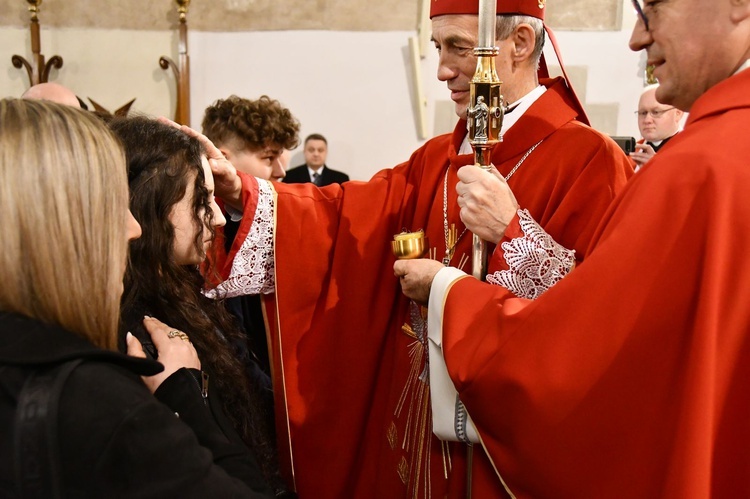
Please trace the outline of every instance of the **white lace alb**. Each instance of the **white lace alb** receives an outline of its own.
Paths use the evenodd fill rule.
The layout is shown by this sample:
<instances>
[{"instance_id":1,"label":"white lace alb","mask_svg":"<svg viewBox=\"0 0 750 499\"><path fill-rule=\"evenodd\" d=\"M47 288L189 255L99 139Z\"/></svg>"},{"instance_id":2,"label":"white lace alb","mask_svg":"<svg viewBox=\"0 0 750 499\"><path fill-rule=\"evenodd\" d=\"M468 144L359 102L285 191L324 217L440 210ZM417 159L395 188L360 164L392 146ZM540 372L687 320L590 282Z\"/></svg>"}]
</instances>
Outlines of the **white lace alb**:
<instances>
[{"instance_id":1,"label":"white lace alb","mask_svg":"<svg viewBox=\"0 0 750 499\"><path fill-rule=\"evenodd\" d=\"M487 282L505 287L518 296L524 298L535 299L560 280L572 270L575 264L575 250L569 250L555 242L533 219L527 210L517 210L523 235L506 242L502 243L501 247L504 251L504 257L510 269L495 272L487 276Z\"/></svg>"},{"instance_id":2,"label":"white lace alb","mask_svg":"<svg viewBox=\"0 0 750 499\"><path fill-rule=\"evenodd\" d=\"M274 245L274 215L275 209L273 189L268 181L258 179L258 202L253 221L249 233L234 258L231 269L230 276L216 288L207 292L206 296L213 298L220 296L228 298L236 296L274 292L275 286Z\"/></svg>"}]
</instances>

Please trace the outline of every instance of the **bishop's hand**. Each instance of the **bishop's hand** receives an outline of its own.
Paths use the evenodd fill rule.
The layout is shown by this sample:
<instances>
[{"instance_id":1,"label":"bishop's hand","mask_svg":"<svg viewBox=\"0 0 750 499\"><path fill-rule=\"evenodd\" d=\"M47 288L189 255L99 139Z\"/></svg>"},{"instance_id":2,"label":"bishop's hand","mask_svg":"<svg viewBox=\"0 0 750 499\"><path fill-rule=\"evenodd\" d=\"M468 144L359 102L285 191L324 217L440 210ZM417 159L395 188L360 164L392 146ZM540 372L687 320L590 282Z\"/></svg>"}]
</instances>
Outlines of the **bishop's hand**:
<instances>
[{"instance_id":1,"label":"bishop's hand","mask_svg":"<svg viewBox=\"0 0 750 499\"><path fill-rule=\"evenodd\" d=\"M430 259L411 259L409 260L397 260L394 264L394 273L399 279L403 293L409 298L422 305L426 305L428 301L432 282L438 271L444 267L440 262Z\"/></svg>"},{"instance_id":2,"label":"bishop's hand","mask_svg":"<svg viewBox=\"0 0 750 499\"><path fill-rule=\"evenodd\" d=\"M470 164L458 170L459 182L456 187L461 220L470 231L484 240L495 244L501 240L508 225L515 215L518 208L518 204L509 186L503 177L494 166L488 172Z\"/></svg>"},{"instance_id":3,"label":"bishop's hand","mask_svg":"<svg viewBox=\"0 0 750 499\"><path fill-rule=\"evenodd\" d=\"M222 199L229 205L238 210L242 210L242 182L237 173L236 169L231 163L209 138L203 134L185 125L181 125L167 118L160 117L159 121L179 129L187 135L196 138L202 145L205 151L214 179L216 196Z\"/></svg>"}]
</instances>

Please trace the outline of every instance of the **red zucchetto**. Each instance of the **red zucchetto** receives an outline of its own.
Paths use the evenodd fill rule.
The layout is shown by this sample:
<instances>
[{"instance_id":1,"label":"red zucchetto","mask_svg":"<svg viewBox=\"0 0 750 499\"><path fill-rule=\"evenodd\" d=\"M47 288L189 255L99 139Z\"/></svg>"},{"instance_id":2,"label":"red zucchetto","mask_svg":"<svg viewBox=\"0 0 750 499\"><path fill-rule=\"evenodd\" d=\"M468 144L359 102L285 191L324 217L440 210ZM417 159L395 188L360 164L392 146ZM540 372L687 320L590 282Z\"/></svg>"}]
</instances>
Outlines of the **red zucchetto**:
<instances>
[{"instance_id":1,"label":"red zucchetto","mask_svg":"<svg viewBox=\"0 0 750 499\"><path fill-rule=\"evenodd\" d=\"M525 15L538 18L544 20L544 16L546 4L546 0L497 0L497 14L514 14ZM430 0L430 18L443 15L468 14L478 15L479 5L479 0Z\"/></svg>"}]
</instances>

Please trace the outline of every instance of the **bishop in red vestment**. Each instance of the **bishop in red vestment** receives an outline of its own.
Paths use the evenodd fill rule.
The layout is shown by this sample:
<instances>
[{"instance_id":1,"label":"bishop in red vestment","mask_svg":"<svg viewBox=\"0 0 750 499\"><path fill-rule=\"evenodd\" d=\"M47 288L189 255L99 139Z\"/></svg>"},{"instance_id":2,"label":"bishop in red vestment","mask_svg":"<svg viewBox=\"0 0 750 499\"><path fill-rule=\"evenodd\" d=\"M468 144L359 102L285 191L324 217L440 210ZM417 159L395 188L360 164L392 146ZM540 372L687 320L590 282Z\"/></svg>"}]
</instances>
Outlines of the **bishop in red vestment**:
<instances>
[{"instance_id":1,"label":"bishop in red vestment","mask_svg":"<svg viewBox=\"0 0 750 499\"><path fill-rule=\"evenodd\" d=\"M430 325L442 328L442 347L450 376L474 422L493 465L515 497L544 498L729 498L750 496L750 399L746 383L750 376L750 266L748 260L750 205L750 146L743 129L750 120L750 2L687 0L645 7L634 30L630 47L647 50L661 84L656 99L691 113L684 130L631 181L606 214L584 262L535 301L520 299L501 287L492 286L425 260L396 263L396 268L410 297L422 300L429 285Z\"/></svg>"},{"instance_id":2,"label":"bishop in red vestment","mask_svg":"<svg viewBox=\"0 0 750 499\"><path fill-rule=\"evenodd\" d=\"M458 169L473 162L473 154L462 152L467 123L461 119L453 133L430 140L405 163L375 175L369 182L351 182L319 188L312 185L274 185L241 175L245 215L224 268L226 279L219 291L231 295L273 290L265 301L269 323L279 430L285 455L301 498L366 498L465 495L464 445L444 442L432 436L425 363L426 325L418 307L400 294L397 280L393 278L390 240L400 231L424 229L432 256L457 267L470 267L471 239L459 217L455 187ZM613 141L577 120L584 119L578 101L562 78L537 80L533 30L522 21L503 44L508 53L514 48L526 54L521 62L526 76L510 78L502 92L517 106L506 119L504 141L492 150L492 162L507 180L521 206L562 245L575 251L579 258L584 254L604 211L632 173L629 161ZM457 57L446 37L441 49L440 77L449 83L460 109L476 62L471 56ZM475 456L474 477L475 497L500 497L505 493L500 480L480 450ZM436 19L441 19L441 33L450 34L454 10L433 10ZM523 0L523 7L541 18L538 2ZM472 2L474 15L463 16L476 34L476 2ZM470 2L448 2L455 9ZM504 0L499 0L498 12L503 12Z\"/></svg>"}]
</instances>

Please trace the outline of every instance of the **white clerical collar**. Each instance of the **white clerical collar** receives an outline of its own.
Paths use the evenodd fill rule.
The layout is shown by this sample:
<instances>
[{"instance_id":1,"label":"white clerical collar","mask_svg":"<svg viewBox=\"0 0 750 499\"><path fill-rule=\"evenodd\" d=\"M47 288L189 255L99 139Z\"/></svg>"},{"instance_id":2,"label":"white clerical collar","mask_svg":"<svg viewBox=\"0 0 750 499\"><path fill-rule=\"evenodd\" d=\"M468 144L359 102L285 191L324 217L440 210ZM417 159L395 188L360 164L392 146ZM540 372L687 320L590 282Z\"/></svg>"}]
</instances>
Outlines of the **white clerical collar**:
<instances>
[{"instance_id":1,"label":"white clerical collar","mask_svg":"<svg viewBox=\"0 0 750 499\"><path fill-rule=\"evenodd\" d=\"M734 74L736 74L746 69L750 68L750 59L749 59L745 61L743 65L742 64Z\"/></svg>"},{"instance_id":2,"label":"white clerical collar","mask_svg":"<svg viewBox=\"0 0 750 499\"><path fill-rule=\"evenodd\" d=\"M325 167L325 165L322 166L316 170L313 169L308 166L308 171L310 178L312 178L314 173L315 174L322 175L323 170Z\"/></svg>"},{"instance_id":3,"label":"white clerical collar","mask_svg":"<svg viewBox=\"0 0 750 499\"><path fill-rule=\"evenodd\" d=\"M512 112L504 116L501 128L501 135L504 135L523 115L547 90L544 85L540 85L520 99L508 105ZM459 150L458 154L469 154L473 152L467 134L464 138Z\"/></svg>"}]
</instances>

